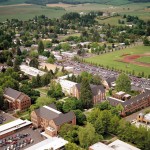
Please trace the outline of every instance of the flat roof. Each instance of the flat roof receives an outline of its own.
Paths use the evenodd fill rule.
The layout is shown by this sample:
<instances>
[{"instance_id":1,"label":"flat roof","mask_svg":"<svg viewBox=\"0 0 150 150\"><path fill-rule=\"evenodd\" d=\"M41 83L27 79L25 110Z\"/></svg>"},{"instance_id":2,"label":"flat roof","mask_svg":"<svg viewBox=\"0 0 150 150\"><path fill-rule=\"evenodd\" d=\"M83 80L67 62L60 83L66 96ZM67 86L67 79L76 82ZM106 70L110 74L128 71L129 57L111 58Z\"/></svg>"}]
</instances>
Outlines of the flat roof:
<instances>
[{"instance_id":1,"label":"flat roof","mask_svg":"<svg viewBox=\"0 0 150 150\"><path fill-rule=\"evenodd\" d=\"M93 145L89 147L93 150L115 150L113 148L109 147L106 145L100 142L96 143Z\"/></svg>"},{"instance_id":2,"label":"flat roof","mask_svg":"<svg viewBox=\"0 0 150 150\"><path fill-rule=\"evenodd\" d=\"M59 82L62 87L63 88L68 89L72 87L78 83L67 80L60 80Z\"/></svg>"},{"instance_id":3,"label":"flat roof","mask_svg":"<svg viewBox=\"0 0 150 150\"><path fill-rule=\"evenodd\" d=\"M39 70L36 68L25 65L20 65L20 70L24 72L26 74L33 76L37 76L39 74L41 76L42 76L46 73L43 71Z\"/></svg>"},{"instance_id":4,"label":"flat roof","mask_svg":"<svg viewBox=\"0 0 150 150\"><path fill-rule=\"evenodd\" d=\"M17 129L19 129L26 126L31 124L31 122L27 120L24 120L18 119L13 121L0 126L0 135L2 135L8 133Z\"/></svg>"},{"instance_id":5,"label":"flat roof","mask_svg":"<svg viewBox=\"0 0 150 150\"><path fill-rule=\"evenodd\" d=\"M69 76L70 77L72 77L73 74L72 73L64 76L62 76L57 79L65 79Z\"/></svg>"},{"instance_id":6,"label":"flat roof","mask_svg":"<svg viewBox=\"0 0 150 150\"><path fill-rule=\"evenodd\" d=\"M117 140L113 142L108 145L108 146L113 148L115 150L140 150L140 149L133 146L120 140Z\"/></svg>"},{"instance_id":7,"label":"flat roof","mask_svg":"<svg viewBox=\"0 0 150 150\"><path fill-rule=\"evenodd\" d=\"M56 150L64 146L69 142L61 138L56 137L52 137L54 138L47 139L30 147L24 150L41 150L50 149L53 148L51 149Z\"/></svg>"}]
</instances>

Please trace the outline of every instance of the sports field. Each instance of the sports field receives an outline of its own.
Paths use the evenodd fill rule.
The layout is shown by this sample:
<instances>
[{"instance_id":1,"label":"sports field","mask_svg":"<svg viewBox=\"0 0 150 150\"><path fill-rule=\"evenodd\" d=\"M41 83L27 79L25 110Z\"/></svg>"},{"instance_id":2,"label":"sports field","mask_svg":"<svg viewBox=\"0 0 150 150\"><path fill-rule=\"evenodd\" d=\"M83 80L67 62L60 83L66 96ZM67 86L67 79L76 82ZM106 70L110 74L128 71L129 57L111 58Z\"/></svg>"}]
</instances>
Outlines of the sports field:
<instances>
[{"instance_id":1,"label":"sports field","mask_svg":"<svg viewBox=\"0 0 150 150\"><path fill-rule=\"evenodd\" d=\"M124 58L127 56L138 55L144 54L149 55L150 53L150 46L135 46L137 47L127 48L129 49L120 50L105 54L100 55L93 57L84 59L88 62L92 62L95 63L100 64L106 67L107 66L109 66L111 68L113 67L120 70L131 71L131 73L134 69L136 75L137 74L143 72L146 74L144 75L149 75L150 73L150 67L146 66L141 66L138 64L134 64L131 62L124 62Z\"/></svg>"},{"instance_id":2,"label":"sports field","mask_svg":"<svg viewBox=\"0 0 150 150\"><path fill-rule=\"evenodd\" d=\"M138 62L146 63L150 64L150 56L145 56L141 57L135 60Z\"/></svg>"}]
</instances>

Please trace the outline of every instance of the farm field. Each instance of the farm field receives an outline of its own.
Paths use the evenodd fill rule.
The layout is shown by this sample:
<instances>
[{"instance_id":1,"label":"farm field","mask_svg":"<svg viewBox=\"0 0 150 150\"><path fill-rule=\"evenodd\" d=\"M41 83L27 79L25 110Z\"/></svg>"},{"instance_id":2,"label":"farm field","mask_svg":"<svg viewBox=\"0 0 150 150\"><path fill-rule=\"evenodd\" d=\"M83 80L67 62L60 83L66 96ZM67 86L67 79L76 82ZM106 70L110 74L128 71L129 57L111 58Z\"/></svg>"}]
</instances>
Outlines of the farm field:
<instances>
[{"instance_id":1,"label":"farm field","mask_svg":"<svg viewBox=\"0 0 150 150\"><path fill-rule=\"evenodd\" d=\"M150 56L144 56L142 57L141 57L135 60L138 62L150 63Z\"/></svg>"},{"instance_id":2,"label":"farm field","mask_svg":"<svg viewBox=\"0 0 150 150\"><path fill-rule=\"evenodd\" d=\"M52 8L44 6L36 5L17 5L13 6L7 5L9 6L0 7L0 21L5 21L7 19L13 19L13 18L21 20L26 20L31 19L35 16L43 15L43 14L48 17L51 18L58 18L62 15L66 13L66 11L62 8Z\"/></svg>"},{"instance_id":3,"label":"farm field","mask_svg":"<svg viewBox=\"0 0 150 150\"><path fill-rule=\"evenodd\" d=\"M110 66L108 67L111 68L113 67L120 70L131 71L131 73L134 69L136 75L138 75L138 73L144 72L146 76L150 74L150 67L138 66L140 65L129 63L123 62L124 57L132 55L149 54L150 54L150 46L137 46L135 47L129 48L122 50L117 51L105 54L104 54L97 56L89 58L84 59L88 62L92 62L95 63L100 64L106 67L106 66Z\"/></svg>"},{"instance_id":4,"label":"farm field","mask_svg":"<svg viewBox=\"0 0 150 150\"><path fill-rule=\"evenodd\" d=\"M47 6L33 5L24 4L24 0L17 0L19 1L14 0L11 0L8 2L1 3L0 8L0 21L4 21L7 19L18 18L16 19L27 20L33 18L36 14L37 16L43 14L51 18L58 18L62 16L64 14L68 12L89 12L94 10L95 11L114 12L118 13L122 15L124 14L135 15L139 16L141 19L148 20L150 17L150 9L147 8L147 6L150 6L150 3L140 3L136 4L134 3L126 4L118 6L113 6L111 5L90 3L74 5L60 3L58 4L48 4ZM102 19L102 23L112 23L112 25L116 24L117 23L119 18L115 17L114 18L110 18L103 20ZM10 5L5 5L8 4Z\"/></svg>"}]
</instances>

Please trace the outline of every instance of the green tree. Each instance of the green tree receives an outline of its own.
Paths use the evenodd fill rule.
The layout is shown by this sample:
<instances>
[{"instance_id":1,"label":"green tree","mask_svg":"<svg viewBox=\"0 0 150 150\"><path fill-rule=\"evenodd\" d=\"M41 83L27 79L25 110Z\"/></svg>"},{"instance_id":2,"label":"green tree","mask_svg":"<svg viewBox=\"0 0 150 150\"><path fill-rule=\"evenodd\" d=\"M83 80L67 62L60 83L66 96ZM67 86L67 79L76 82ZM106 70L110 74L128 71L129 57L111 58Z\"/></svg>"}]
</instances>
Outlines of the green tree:
<instances>
[{"instance_id":1,"label":"green tree","mask_svg":"<svg viewBox=\"0 0 150 150\"><path fill-rule=\"evenodd\" d=\"M85 115L81 110L77 109L78 110L73 110L74 114L75 112L76 117L76 121L78 125L84 125L84 124L86 120L86 116Z\"/></svg>"},{"instance_id":2,"label":"green tree","mask_svg":"<svg viewBox=\"0 0 150 150\"><path fill-rule=\"evenodd\" d=\"M22 53L19 47L17 47L17 55L19 55L19 57Z\"/></svg>"},{"instance_id":3,"label":"green tree","mask_svg":"<svg viewBox=\"0 0 150 150\"><path fill-rule=\"evenodd\" d=\"M127 93L131 91L131 83L130 79L126 74L122 73L123 74L120 74L116 81L116 90L118 91L122 91L127 92Z\"/></svg>"},{"instance_id":4,"label":"green tree","mask_svg":"<svg viewBox=\"0 0 150 150\"><path fill-rule=\"evenodd\" d=\"M74 143L70 143L69 141L69 143L65 145L65 150L83 150L83 149Z\"/></svg>"},{"instance_id":5,"label":"green tree","mask_svg":"<svg viewBox=\"0 0 150 150\"><path fill-rule=\"evenodd\" d=\"M79 138L79 140L81 147L86 148L87 148L91 145L94 144L99 141L103 139L103 137L98 135L95 131L95 128L91 125L93 124L88 123L85 127L80 127L78 134Z\"/></svg>"},{"instance_id":6,"label":"green tree","mask_svg":"<svg viewBox=\"0 0 150 150\"><path fill-rule=\"evenodd\" d=\"M39 41L38 46L38 53L41 54L44 52L44 45L42 41Z\"/></svg>"},{"instance_id":7,"label":"green tree","mask_svg":"<svg viewBox=\"0 0 150 150\"><path fill-rule=\"evenodd\" d=\"M86 108L87 109L92 107L93 106L92 97L92 93L89 82L87 78L83 78L82 82L81 83L81 93L80 98L82 102L83 106L83 108Z\"/></svg>"},{"instance_id":8,"label":"green tree","mask_svg":"<svg viewBox=\"0 0 150 150\"><path fill-rule=\"evenodd\" d=\"M60 84L55 82L56 81L52 81L50 85L50 88L48 92L47 93L48 97L49 96L57 99L62 97L64 95L62 91L62 88Z\"/></svg>"},{"instance_id":9,"label":"green tree","mask_svg":"<svg viewBox=\"0 0 150 150\"><path fill-rule=\"evenodd\" d=\"M41 107L41 106L48 105L55 102L56 100L54 98L46 97L39 97L36 101L36 106Z\"/></svg>"},{"instance_id":10,"label":"green tree","mask_svg":"<svg viewBox=\"0 0 150 150\"><path fill-rule=\"evenodd\" d=\"M32 58L29 64L31 68L32 67L38 68L39 64L38 59L36 58Z\"/></svg>"},{"instance_id":11,"label":"green tree","mask_svg":"<svg viewBox=\"0 0 150 150\"><path fill-rule=\"evenodd\" d=\"M13 66L12 58L9 56L6 63L7 63L8 66Z\"/></svg>"}]
</instances>

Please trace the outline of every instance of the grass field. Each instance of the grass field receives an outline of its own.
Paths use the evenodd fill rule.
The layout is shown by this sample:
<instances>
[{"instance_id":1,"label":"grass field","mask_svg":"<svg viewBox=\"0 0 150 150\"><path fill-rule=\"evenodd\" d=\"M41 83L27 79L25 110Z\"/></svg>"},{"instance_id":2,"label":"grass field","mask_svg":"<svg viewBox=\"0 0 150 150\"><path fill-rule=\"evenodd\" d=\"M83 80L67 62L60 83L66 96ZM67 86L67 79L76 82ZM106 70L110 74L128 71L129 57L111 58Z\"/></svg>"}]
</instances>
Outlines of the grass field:
<instances>
[{"instance_id":1,"label":"grass field","mask_svg":"<svg viewBox=\"0 0 150 150\"><path fill-rule=\"evenodd\" d=\"M139 54L150 53L150 46L144 47L146 46L137 46L135 47L126 49L113 52L105 54L104 54L97 56L89 58L84 59L88 62L92 62L95 63L100 64L106 67L107 66L109 66L111 68L113 67L120 70L123 69L121 70L130 71L135 70L136 75L137 74L143 72L146 74L144 75L149 75L150 73L150 68L148 67L142 67L137 65L131 64L126 65L128 64L126 63L115 61L120 59L124 57L121 56L125 54L131 54L129 55L135 54Z\"/></svg>"},{"instance_id":2,"label":"grass field","mask_svg":"<svg viewBox=\"0 0 150 150\"><path fill-rule=\"evenodd\" d=\"M150 56L145 56L141 57L135 60L139 62L150 63Z\"/></svg>"},{"instance_id":3,"label":"grass field","mask_svg":"<svg viewBox=\"0 0 150 150\"><path fill-rule=\"evenodd\" d=\"M147 6L150 6L150 3L141 3L137 4L133 3L127 4L125 1L124 5L117 6L113 6L109 4L95 4L89 3L76 5L60 4L50 4L46 6L32 5L16 5L18 4L22 4L26 1L24 0L10 0L9 2L5 2L1 3L0 8L0 21L4 21L7 19L17 18L18 19L25 20L33 18L36 14L37 16L43 14L51 18L57 18L68 12L88 12L93 11L116 12L123 15L123 14L136 15L145 20L148 20L150 17L150 9L147 8ZM115 17L117 18L112 18L106 19L101 22L105 23L110 23L113 25L117 23L119 18ZM115 0L113 2L115 1L119 4L124 3L120 2L123 0ZM11 6L11 5L15 5L16 6Z\"/></svg>"},{"instance_id":4,"label":"grass field","mask_svg":"<svg viewBox=\"0 0 150 150\"><path fill-rule=\"evenodd\" d=\"M5 21L6 19L10 19L17 18L15 19L26 20L31 19L35 16L43 15L43 14L48 17L51 18L58 18L62 15L66 13L66 11L62 8L51 8L49 7L36 5L22 6L18 5L20 6L10 6L12 7L8 6L2 7L0 9L0 21Z\"/></svg>"}]
</instances>

